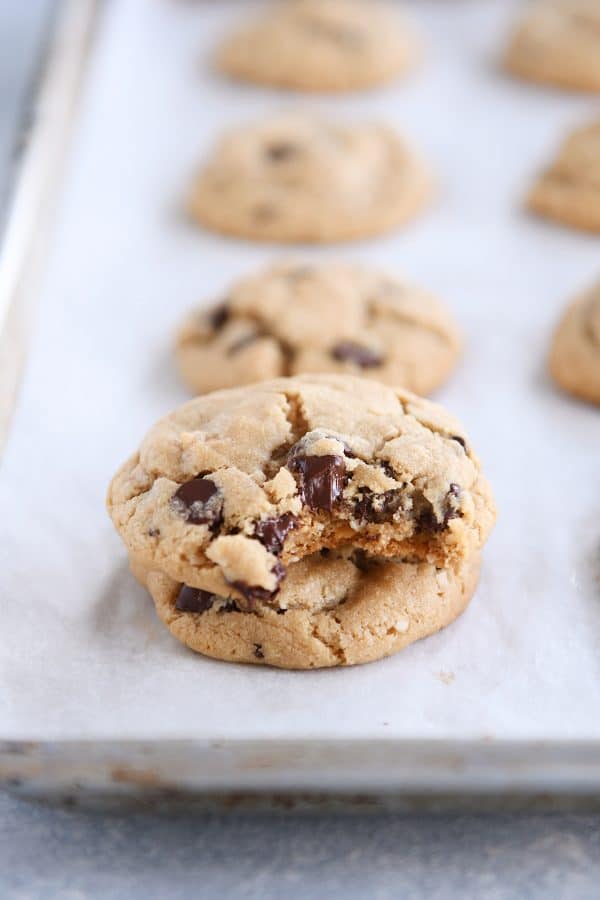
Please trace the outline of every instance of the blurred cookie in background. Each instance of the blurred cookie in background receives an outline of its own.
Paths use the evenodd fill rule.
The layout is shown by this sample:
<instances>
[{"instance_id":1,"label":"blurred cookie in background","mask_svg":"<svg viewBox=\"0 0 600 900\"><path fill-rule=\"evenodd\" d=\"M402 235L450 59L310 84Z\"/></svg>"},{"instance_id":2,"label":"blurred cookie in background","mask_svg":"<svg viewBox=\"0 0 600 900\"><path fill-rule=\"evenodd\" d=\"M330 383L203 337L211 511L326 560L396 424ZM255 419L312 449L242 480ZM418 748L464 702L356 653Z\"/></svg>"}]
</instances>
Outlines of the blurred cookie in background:
<instances>
[{"instance_id":1,"label":"blurred cookie in background","mask_svg":"<svg viewBox=\"0 0 600 900\"><path fill-rule=\"evenodd\" d=\"M392 231L420 213L429 202L432 192L432 177L419 156L399 134L387 126L371 123L338 123L294 112L233 129L222 138L194 182L189 202L191 216L210 230L258 241L323 243L362 238Z\"/></svg>"},{"instance_id":2,"label":"blurred cookie in background","mask_svg":"<svg viewBox=\"0 0 600 900\"><path fill-rule=\"evenodd\" d=\"M600 92L600 0L537 0L526 10L511 36L505 57L505 67L513 74L521 78L541 83L546 83L573 90Z\"/></svg>"},{"instance_id":3,"label":"blurred cookie in background","mask_svg":"<svg viewBox=\"0 0 600 900\"><path fill-rule=\"evenodd\" d=\"M300 90L319 91L344 91L371 87L391 80L404 73L414 65L419 55L419 41L393 5L370 0L288 0L271 5L257 20L242 26L223 43L217 55L217 65L226 75L239 80Z\"/></svg>"},{"instance_id":4,"label":"blurred cookie in background","mask_svg":"<svg viewBox=\"0 0 600 900\"><path fill-rule=\"evenodd\" d=\"M527 203L532 212L580 230L600 233L600 119L589 125L575 130L563 143L555 160L539 178L528 195Z\"/></svg>"},{"instance_id":5,"label":"blurred cookie in background","mask_svg":"<svg viewBox=\"0 0 600 900\"><path fill-rule=\"evenodd\" d=\"M359 375L427 395L444 382L457 364L462 344L460 333L449 310L429 293L371 268L343 263L312 265L286 261L235 283L224 301L214 307L192 313L179 333L176 348L177 363L183 379L194 392L201 393L287 375L322 372Z\"/></svg>"},{"instance_id":6,"label":"blurred cookie in background","mask_svg":"<svg viewBox=\"0 0 600 900\"><path fill-rule=\"evenodd\" d=\"M556 330L552 344L549 361L550 371L555 381L568 392L589 402L600 405L600 281L591 290L580 296L568 307Z\"/></svg>"}]
</instances>

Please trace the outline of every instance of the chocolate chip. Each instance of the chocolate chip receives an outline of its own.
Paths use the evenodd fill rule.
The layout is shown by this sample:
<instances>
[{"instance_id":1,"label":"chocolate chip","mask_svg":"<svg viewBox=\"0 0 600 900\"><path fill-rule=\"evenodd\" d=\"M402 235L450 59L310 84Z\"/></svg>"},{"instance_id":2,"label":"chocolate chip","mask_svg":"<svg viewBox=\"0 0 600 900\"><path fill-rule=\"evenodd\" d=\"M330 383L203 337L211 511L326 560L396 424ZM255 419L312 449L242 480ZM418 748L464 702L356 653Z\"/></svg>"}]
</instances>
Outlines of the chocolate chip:
<instances>
[{"instance_id":1,"label":"chocolate chip","mask_svg":"<svg viewBox=\"0 0 600 900\"><path fill-rule=\"evenodd\" d=\"M466 442L461 436L456 435L452 435L450 440L453 440L459 443L462 447L466 454L467 451L467 447Z\"/></svg>"},{"instance_id":2,"label":"chocolate chip","mask_svg":"<svg viewBox=\"0 0 600 900\"><path fill-rule=\"evenodd\" d=\"M391 521L398 510L401 506L403 496L402 491L398 489L394 489L381 494L375 494L365 490L362 496L356 503L354 509L354 516L361 521L366 522L380 524Z\"/></svg>"},{"instance_id":3,"label":"chocolate chip","mask_svg":"<svg viewBox=\"0 0 600 900\"><path fill-rule=\"evenodd\" d=\"M303 501L312 509L320 509L331 511L336 501L341 497L346 481L346 471L344 458L337 455L307 456L295 452L293 447L286 466L299 476L300 493Z\"/></svg>"},{"instance_id":4,"label":"chocolate chip","mask_svg":"<svg viewBox=\"0 0 600 900\"><path fill-rule=\"evenodd\" d=\"M248 602L249 607L251 610L257 601L269 602L278 594L281 582L285 576L286 572L284 567L281 563L277 562L272 571L276 579L276 589L270 590L257 586L250 585L243 581L237 581L231 582L232 587L238 590Z\"/></svg>"},{"instance_id":5,"label":"chocolate chip","mask_svg":"<svg viewBox=\"0 0 600 900\"><path fill-rule=\"evenodd\" d=\"M198 613L202 613L210 609L217 598L214 594L200 589L191 587L183 584L177 598L175 606L177 610L187 612Z\"/></svg>"},{"instance_id":6,"label":"chocolate chip","mask_svg":"<svg viewBox=\"0 0 600 900\"><path fill-rule=\"evenodd\" d=\"M266 149L266 154L269 160L275 162L283 162L298 154L298 147L292 143L284 142L279 142L269 145Z\"/></svg>"},{"instance_id":7,"label":"chocolate chip","mask_svg":"<svg viewBox=\"0 0 600 900\"><path fill-rule=\"evenodd\" d=\"M428 532L441 532L447 525L450 520L460 517L460 513L452 502L453 499L457 499L461 493L461 489L459 485L451 483L443 503L442 516L441 521L436 517L433 506L429 500L420 492L416 492L413 496L413 512L416 518L418 530Z\"/></svg>"},{"instance_id":8,"label":"chocolate chip","mask_svg":"<svg viewBox=\"0 0 600 900\"><path fill-rule=\"evenodd\" d=\"M364 35L360 32L348 26L341 24L326 22L319 19L308 19L303 23L305 28L315 35L335 42L346 46L350 48L357 49L364 45Z\"/></svg>"},{"instance_id":9,"label":"chocolate chip","mask_svg":"<svg viewBox=\"0 0 600 900\"><path fill-rule=\"evenodd\" d=\"M283 548L284 543L288 533L296 526L296 517L290 513L286 513L278 517L270 517L257 522L255 526L255 534L266 548L272 553L279 554Z\"/></svg>"},{"instance_id":10,"label":"chocolate chip","mask_svg":"<svg viewBox=\"0 0 600 900\"><path fill-rule=\"evenodd\" d=\"M378 367L383 363L383 357L375 351L369 348L354 342L349 341L337 343L331 350L331 356L338 361L347 362L351 362L363 369Z\"/></svg>"},{"instance_id":11,"label":"chocolate chip","mask_svg":"<svg viewBox=\"0 0 600 900\"><path fill-rule=\"evenodd\" d=\"M220 330L227 322L230 316L230 310L227 303L224 302L212 310L211 310L208 316L209 323L214 330Z\"/></svg>"},{"instance_id":12,"label":"chocolate chip","mask_svg":"<svg viewBox=\"0 0 600 900\"><path fill-rule=\"evenodd\" d=\"M256 222L260 224L267 224L277 218L277 212L273 207L266 204L262 204L254 208L253 212L253 216Z\"/></svg>"},{"instance_id":13,"label":"chocolate chip","mask_svg":"<svg viewBox=\"0 0 600 900\"><path fill-rule=\"evenodd\" d=\"M234 355L257 341L261 336L258 332L253 332L241 338L228 347L227 352L228 356Z\"/></svg>"},{"instance_id":14,"label":"chocolate chip","mask_svg":"<svg viewBox=\"0 0 600 900\"><path fill-rule=\"evenodd\" d=\"M262 648L262 644L258 643L254 643L254 656L258 659L264 659L264 653Z\"/></svg>"},{"instance_id":15,"label":"chocolate chip","mask_svg":"<svg viewBox=\"0 0 600 900\"><path fill-rule=\"evenodd\" d=\"M159 537L160 535L160 529L156 527L153 527L149 528L147 533L149 537Z\"/></svg>"},{"instance_id":16,"label":"chocolate chip","mask_svg":"<svg viewBox=\"0 0 600 900\"><path fill-rule=\"evenodd\" d=\"M287 609L281 608L276 609L277 615L284 615L287 611Z\"/></svg>"},{"instance_id":17,"label":"chocolate chip","mask_svg":"<svg viewBox=\"0 0 600 900\"><path fill-rule=\"evenodd\" d=\"M212 480L202 477L198 477L180 486L172 497L172 503L176 511L191 524L208 524L213 529L217 529L222 519L222 511L223 499L220 491Z\"/></svg>"}]
</instances>

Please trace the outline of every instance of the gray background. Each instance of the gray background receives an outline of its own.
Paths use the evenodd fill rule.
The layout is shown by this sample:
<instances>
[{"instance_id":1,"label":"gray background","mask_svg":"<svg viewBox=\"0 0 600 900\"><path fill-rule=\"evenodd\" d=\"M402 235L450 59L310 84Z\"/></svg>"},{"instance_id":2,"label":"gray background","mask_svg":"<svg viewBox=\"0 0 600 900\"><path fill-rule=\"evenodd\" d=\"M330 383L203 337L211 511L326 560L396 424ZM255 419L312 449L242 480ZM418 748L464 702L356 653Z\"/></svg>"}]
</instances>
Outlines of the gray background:
<instances>
[{"instance_id":1,"label":"gray background","mask_svg":"<svg viewBox=\"0 0 600 900\"><path fill-rule=\"evenodd\" d=\"M440 815L436 816L366 815L167 815L159 812L99 813L34 805L0 794L0 898L155 898L170 897L286 898L302 900L341 896L352 898L533 898L600 898L600 815ZM6 211L19 146L26 128L26 99L34 86L48 18L55 0L1 0L0 5L0 205Z\"/></svg>"}]
</instances>

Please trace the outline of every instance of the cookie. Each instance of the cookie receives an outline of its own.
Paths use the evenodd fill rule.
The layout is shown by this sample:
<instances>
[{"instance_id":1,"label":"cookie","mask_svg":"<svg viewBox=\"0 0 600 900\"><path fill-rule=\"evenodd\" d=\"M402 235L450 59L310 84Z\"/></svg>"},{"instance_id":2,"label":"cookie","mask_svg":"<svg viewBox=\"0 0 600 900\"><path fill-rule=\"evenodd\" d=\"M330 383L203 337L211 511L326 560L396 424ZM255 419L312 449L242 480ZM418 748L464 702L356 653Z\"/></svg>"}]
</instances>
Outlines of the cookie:
<instances>
[{"instance_id":1,"label":"cookie","mask_svg":"<svg viewBox=\"0 0 600 900\"><path fill-rule=\"evenodd\" d=\"M236 31L221 47L217 59L217 67L231 78L285 88L315 91L342 91L366 88L394 79L412 67L419 55L418 41L412 31L390 5L376 1L344 0L295 0L273 4L262 17Z\"/></svg>"},{"instance_id":2,"label":"cookie","mask_svg":"<svg viewBox=\"0 0 600 900\"><path fill-rule=\"evenodd\" d=\"M134 456L125 463L113 479L108 494L108 510L131 555L150 570L163 572L175 581L222 596L233 596L240 607L251 609L257 601L276 599L289 566L324 549L362 552L370 557L407 559L456 568L482 546L496 517L491 492L460 423L438 406L409 393L353 376L303 375L205 395L182 406L153 427Z\"/></svg>"},{"instance_id":3,"label":"cookie","mask_svg":"<svg viewBox=\"0 0 600 900\"><path fill-rule=\"evenodd\" d=\"M568 392L587 401L600 405L600 282L592 290L577 298L567 309L554 335L549 360L550 371L556 382Z\"/></svg>"},{"instance_id":4,"label":"cookie","mask_svg":"<svg viewBox=\"0 0 600 900\"><path fill-rule=\"evenodd\" d=\"M517 26L510 40L505 59L505 66L513 74L521 78L541 83L546 83L569 89L594 92L600 92L600 3L596 0L539 0L533 3Z\"/></svg>"},{"instance_id":5,"label":"cookie","mask_svg":"<svg viewBox=\"0 0 600 900\"><path fill-rule=\"evenodd\" d=\"M400 226L423 209L431 196L431 180L426 167L400 136L390 128L373 124L338 124L304 115L294 114L242 127L225 136L195 181L189 202L191 215L202 225L217 232L260 241L324 243L361 238L386 232Z\"/></svg>"},{"instance_id":6,"label":"cookie","mask_svg":"<svg viewBox=\"0 0 600 900\"><path fill-rule=\"evenodd\" d=\"M347 264L306 265L292 262L273 266L258 275L241 280L228 292L226 300L211 308L193 312L179 334L175 353L183 379L197 394L285 375L322 372L358 374L425 395L445 381L456 364L461 347L461 338L451 315L439 301L424 291L374 270Z\"/></svg>"},{"instance_id":7,"label":"cookie","mask_svg":"<svg viewBox=\"0 0 600 900\"><path fill-rule=\"evenodd\" d=\"M600 233L600 120L590 125L577 130L563 143L557 159L539 179L531 191L527 200L528 206L535 213L578 229L594 233Z\"/></svg>"},{"instance_id":8,"label":"cookie","mask_svg":"<svg viewBox=\"0 0 600 900\"><path fill-rule=\"evenodd\" d=\"M162 573L149 571L134 563L132 569L152 595L159 617L177 639L195 651L222 660L297 669L355 665L386 657L447 626L465 609L475 590L479 571L479 557L468 560L459 572L440 570L427 563L401 563L387 560L365 561L334 554L324 556L318 554L291 565L275 604L258 601L251 611L238 607L234 596L220 596L182 585Z\"/></svg>"}]
</instances>

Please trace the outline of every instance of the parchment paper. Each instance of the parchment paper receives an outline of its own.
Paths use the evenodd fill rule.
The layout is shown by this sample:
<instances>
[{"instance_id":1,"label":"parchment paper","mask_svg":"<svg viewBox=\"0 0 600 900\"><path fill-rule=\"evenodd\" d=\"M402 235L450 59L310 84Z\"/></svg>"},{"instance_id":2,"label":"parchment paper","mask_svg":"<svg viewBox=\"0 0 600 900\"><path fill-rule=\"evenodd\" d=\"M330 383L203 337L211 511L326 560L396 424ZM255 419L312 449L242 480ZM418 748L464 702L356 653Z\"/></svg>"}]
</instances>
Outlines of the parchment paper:
<instances>
[{"instance_id":1,"label":"parchment paper","mask_svg":"<svg viewBox=\"0 0 600 900\"><path fill-rule=\"evenodd\" d=\"M522 194L565 130L599 111L593 100L513 82L497 70L496 58L517 5L501 0L416 1L411 8L428 44L424 65L414 76L389 89L342 97L303 97L230 84L210 72L208 57L216 40L251 4L121 0L107 6L85 87L48 269L39 298L27 370L0 475L0 736L7 738L128 737L279 737L600 738L600 564L600 413L555 391L544 370L548 338L564 302L600 275L599 240L531 220L520 208ZM453 627L389 660L352 670L292 673L212 662L183 649L156 620L151 601L128 573L125 552L102 508L108 479L156 418L186 398L170 358L172 333L188 307L224 293L230 280L282 254L280 249L221 239L194 229L180 212L190 175L222 127L296 105L338 115L387 119L412 136L439 175L436 207L397 235L377 241L303 253L307 258L357 258L383 265L437 292L455 310L468 340L460 371L437 397L463 419L495 489L500 517L486 552L482 584L469 610Z\"/></svg>"}]
</instances>

